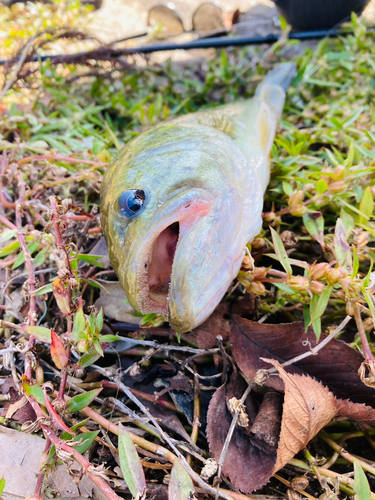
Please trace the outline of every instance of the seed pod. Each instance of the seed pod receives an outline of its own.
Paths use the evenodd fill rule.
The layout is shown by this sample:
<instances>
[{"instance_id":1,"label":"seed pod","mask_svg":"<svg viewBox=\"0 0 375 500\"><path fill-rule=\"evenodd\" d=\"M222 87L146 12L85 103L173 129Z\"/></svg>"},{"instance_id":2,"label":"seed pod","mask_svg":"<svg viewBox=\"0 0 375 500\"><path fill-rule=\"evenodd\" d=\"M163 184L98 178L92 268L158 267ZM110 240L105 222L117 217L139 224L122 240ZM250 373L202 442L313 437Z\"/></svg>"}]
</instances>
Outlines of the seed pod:
<instances>
[{"instance_id":1,"label":"seed pod","mask_svg":"<svg viewBox=\"0 0 375 500\"><path fill-rule=\"evenodd\" d=\"M276 216L275 212L268 212L263 215L263 220L268 223L271 223L275 221L277 216Z\"/></svg>"},{"instance_id":2,"label":"seed pod","mask_svg":"<svg viewBox=\"0 0 375 500\"><path fill-rule=\"evenodd\" d=\"M334 283L338 283L338 282L342 277L340 271L337 269L330 269L327 273L327 280L332 286Z\"/></svg>"},{"instance_id":3,"label":"seed pod","mask_svg":"<svg viewBox=\"0 0 375 500\"><path fill-rule=\"evenodd\" d=\"M299 492L295 490L288 488L287 491L286 496L287 500L300 500L301 498L301 496Z\"/></svg>"},{"instance_id":4,"label":"seed pod","mask_svg":"<svg viewBox=\"0 0 375 500\"><path fill-rule=\"evenodd\" d=\"M331 268L328 264L323 262L324 263L319 263L313 266L311 270L310 275L311 279L315 280L319 280L325 277L326 277L327 273Z\"/></svg>"},{"instance_id":5,"label":"seed pod","mask_svg":"<svg viewBox=\"0 0 375 500\"><path fill-rule=\"evenodd\" d=\"M289 207L293 207L301 204L304 198L304 194L303 191L294 191L290 197L289 198L288 203Z\"/></svg>"},{"instance_id":6,"label":"seed pod","mask_svg":"<svg viewBox=\"0 0 375 500\"><path fill-rule=\"evenodd\" d=\"M347 188L346 183L342 180L338 180L340 181L336 181L329 184L327 188L329 192L334 193L334 194L344 192Z\"/></svg>"},{"instance_id":7,"label":"seed pod","mask_svg":"<svg viewBox=\"0 0 375 500\"><path fill-rule=\"evenodd\" d=\"M248 288L248 291L256 295L261 295L265 293L266 289L263 283L257 282L252 282Z\"/></svg>"},{"instance_id":8,"label":"seed pod","mask_svg":"<svg viewBox=\"0 0 375 500\"><path fill-rule=\"evenodd\" d=\"M252 257L248 255L245 255L244 259L243 257L242 265L241 267L248 270L253 270L254 268L254 261Z\"/></svg>"},{"instance_id":9,"label":"seed pod","mask_svg":"<svg viewBox=\"0 0 375 500\"><path fill-rule=\"evenodd\" d=\"M286 284L289 286L294 290L297 291L304 291L308 290L309 286L309 281L307 278L300 276L292 276L288 278L287 277Z\"/></svg>"},{"instance_id":10,"label":"seed pod","mask_svg":"<svg viewBox=\"0 0 375 500\"><path fill-rule=\"evenodd\" d=\"M290 485L292 489L298 491L302 491L306 489L309 485L309 480L304 476L296 476L291 480Z\"/></svg>"},{"instance_id":11,"label":"seed pod","mask_svg":"<svg viewBox=\"0 0 375 500\"><path fill-rule=\"evenodd\" d=\"M251 246L254 249L259 249L263 248L267 246L267 244L263 238L257 238L252 241Z\"/></svg>"},{"instance_id":12,"label":"seed pod","mask_svg":"<svg viewBox=\"0 0 375 500\"><path fill-rule=\"evenodd\" d=\"M372 318L370 316L363 321L363 326L365 331L368 332L374 329L374 322Z\"/></svg>"},{"instance_id":13,"label":"seed pod","mask_svg":"<svg viewBox=\"0 0 375 500\"><path fill-rule=\"evenodd\" d=\"M336 181L342 180L345 174L345 168L341 165L339 165L334 169L333 174L333 179Z\"/></svg>"},{"instance_id":14,"label":"seed pod","mask_svg":"<svg viewBox=\"0 0 375 500\"><path fill-rule=\"evenodd\" d=\"M354 316L355 313L353 304L351 300L350 300L346 302L346 314L350 316Z\"/></svg>"},{"instance_id":15,"label":"seed pod","mask_svg":"<svg viewBox=\"0 0 375 500\"><path fill-rule=\"evenodd\" d=\"M267 268L265 267L258 267L257 269L256 267L252 273L252 275L255 281L257 280L265 277L267 273Z\"/></svg>"},{"instance_id":16,"label":"seed pod","mask_svg":"<svg viewBox=\"0 0 375 500\"><path fill-rule=\"evenodd\" d=\"M89 345L89 340L87 339L82 339L84 340L80 340L77 344L77 348L81 353L85 353L88 351Z\"/></svg>"},{"instance_id":17,"label":"seed pod","mask_svg":"<svg viewBox=\"0 0 375 500\"><path fill-rule=\"evenodd\" d=\"M35 376L36 382L38 386L42 386L44 383L44 372L42 366L38 365L35 370Z\"/></svg>"},{"instance_id":18,"label":"seed pod","mask_svg":"<svg viewBox=\"0 0 375 500\"><path fill-rule=\"evenodd\" d=\"M369 241L369 233L362 231L364 232L360 232L355 239L356 245L358 248L363 247L367 245Z\"/></svg>"},{"instance_id":19,"label":"seed pod","mask_svg":"<svg viewBox=\"0 0 375 500\"><path fill-rule=\"evenodd\" d=\"M307 207L301 204L301 205L294 206L292 207L290 212L291 214L292 215L296 217L301 217L307 213L308 209Z\"/></svg>"},{"instance_id":20,"label":"seed pod","mask_svg":"<svg viewBox=\"0 0 375 500\"><path fill-rule=\"evenodd\" d=\"M322 283L318 281L314 281L314 280L310 282L310 290L314 293L319 295L324 291L325 287L326 286Z\"/></svg>"}]
</instances>

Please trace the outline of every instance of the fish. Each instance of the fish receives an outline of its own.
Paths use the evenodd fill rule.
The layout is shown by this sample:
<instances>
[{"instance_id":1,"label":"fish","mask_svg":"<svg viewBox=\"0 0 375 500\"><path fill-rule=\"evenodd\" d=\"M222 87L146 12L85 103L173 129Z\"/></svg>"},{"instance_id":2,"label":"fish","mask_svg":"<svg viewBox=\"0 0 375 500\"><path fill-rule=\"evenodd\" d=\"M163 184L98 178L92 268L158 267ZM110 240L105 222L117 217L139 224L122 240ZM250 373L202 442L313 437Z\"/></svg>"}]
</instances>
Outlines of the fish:
<instances>
[{"instance_id":1,"label":"fish","mask_svg":"<svg viewBox=\"0 0 375 500\"><path fill-rule=\"evenodd\" d=\"M131 306L143 314L161 314L167 316L172 329L180 333L189 332L207 319L222 299L240 269L247 246L261 230L263 199L270 177L270 153L276 132L277 121L282 114L286 92L296 73L296 67L292 61L275 66L265 77L251 99L231 103L185 115L162 123L140 134L124 147L105 173L101 188L101 223L107 244L110 261Z\"/></svg>"}]
</instances>

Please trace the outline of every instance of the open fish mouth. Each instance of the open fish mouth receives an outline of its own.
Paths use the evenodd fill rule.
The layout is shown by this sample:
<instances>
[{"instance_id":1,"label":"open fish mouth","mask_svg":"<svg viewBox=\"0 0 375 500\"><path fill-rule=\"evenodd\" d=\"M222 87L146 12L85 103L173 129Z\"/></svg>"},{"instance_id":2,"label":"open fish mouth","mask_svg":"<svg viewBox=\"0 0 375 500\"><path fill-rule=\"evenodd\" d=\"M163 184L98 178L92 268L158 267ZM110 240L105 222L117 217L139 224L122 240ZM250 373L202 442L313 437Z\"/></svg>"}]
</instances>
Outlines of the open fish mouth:
<instances>
[{"instance_id":1,"label":"open fish mouth","mask_svg":"<svg viewBox=\"0 0 375 500\"><path fill-rule=\"evenodd\" d=\"M183 196L178 207L173 214L169 215L147 234L137 258L136 288L137 294L135 306L144 314L153 313L168 314L168 306L173 272L178 269L186 271L186 263L176 262L175 258L177 247L183 245L184 237L201 217L208 215L212 205L212 200L208 197L190 200L185 200Z\"/></svg>"},{"instance_id":2,"label":"open fish mouth","mask_svg":"<svg viewBox=\"0 0 375 500\"><path fill-rule=\"evenodd\" d=\"M154 302L166 307L171 279L173 263L175 254L179 239L180 231L180 223L177 221L163 229L157 237L150 251L148 265L148 282L150 297Z\"/></svg>"}]
</instances>

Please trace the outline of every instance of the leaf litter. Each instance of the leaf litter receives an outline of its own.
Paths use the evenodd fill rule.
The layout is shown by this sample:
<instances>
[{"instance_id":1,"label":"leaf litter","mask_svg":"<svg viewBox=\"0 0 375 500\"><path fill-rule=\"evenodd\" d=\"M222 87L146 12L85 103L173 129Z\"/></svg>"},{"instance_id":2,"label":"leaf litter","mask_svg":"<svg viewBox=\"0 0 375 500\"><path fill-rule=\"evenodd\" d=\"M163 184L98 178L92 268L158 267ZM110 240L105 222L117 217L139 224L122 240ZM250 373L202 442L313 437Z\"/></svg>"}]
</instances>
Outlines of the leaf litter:
<instances>
[{"instance_id":1,"label":"leaf litter","mask_svg":"<svg viewBox=\"0 0 375 500\"><path fill-rule=\"evenodd\" d=\"M375 316L374 297L374 146L375 48L373 32L353 15L348 36L319 42L313 49L285 40L265 52L264 47L227 50L194 65L169 63L137 66L136 59L116 60L83 33L90 9L77 3L22 4L0 8L4 37L11 42L0 45L2 59L29 52L27 57L59 47L58 53L97 48L97 61L70 58L35 63L28 59L17 75L14 62L1 75L3 86L0 121L1 174L0 181L0 275L4 285L0 325L1 385L0 421L4 426L21 425L15 434L28 437L22 430L43 437L47 447L37 482L39 458L27 495L51 497L47 484L57 459L64 462L77 485L82 481L71 466L73 458L105 498L140 496L160 497L169 499L208 495L244 500L255 490L265 495L292 495L374 498L373 437L375 423L373 333ZM250 246L238 277L213 315L191 334L181 335L163 326L164 318L158 315L141 316L122 304L98 299L116 278L97 246L101 236L98 194L102 175L122 144L145 129L173 116L251 96L258 81L276 62L293 57L300 70L288 97L272 154L272 178L265 197L262 231ZM134 464L118 475L117 435L123 464ZM13 479L6 470L1 485L6 496ZM305 473L302 492L291 487ZM114 374L120 369L121 381Z\"/></svg>"}]
</instances>

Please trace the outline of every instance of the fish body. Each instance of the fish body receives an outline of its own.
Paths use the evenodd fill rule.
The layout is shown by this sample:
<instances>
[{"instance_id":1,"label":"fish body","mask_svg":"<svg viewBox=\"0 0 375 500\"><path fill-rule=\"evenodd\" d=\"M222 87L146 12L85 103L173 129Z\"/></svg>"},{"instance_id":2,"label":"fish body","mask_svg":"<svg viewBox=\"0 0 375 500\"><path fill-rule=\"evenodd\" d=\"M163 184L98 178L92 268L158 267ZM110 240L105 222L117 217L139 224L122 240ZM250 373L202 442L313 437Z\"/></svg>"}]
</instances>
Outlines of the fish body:
<instances>
[{"instance_id":1,"label":"fish body","mask_svg":"<svg viewBox=\"0 0 375 500\"><path fill-rule=\"evenodd\" d=\"M275 135L277 120L283 108L286 88L295 74L294 63L285 63L277 67L266 76L253 98L184 116L158 125L129 142L106 172L101 189L101 210L102 224L108 247L110 260L131 305L143 314L154 313L167 314L172 328L181 333L189 331L204 321L212 313L240 269L246 246L260 231L262 223L261 213L264 193L270 178L270 164L269 155Z\"/></svg>"}]
</instances>

